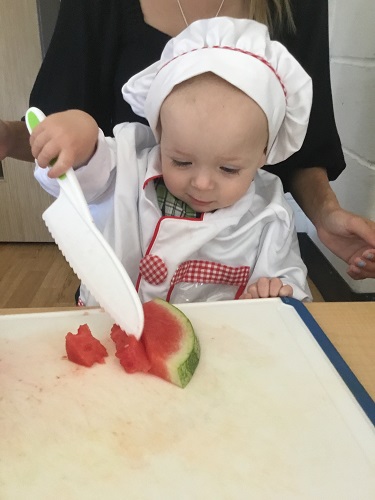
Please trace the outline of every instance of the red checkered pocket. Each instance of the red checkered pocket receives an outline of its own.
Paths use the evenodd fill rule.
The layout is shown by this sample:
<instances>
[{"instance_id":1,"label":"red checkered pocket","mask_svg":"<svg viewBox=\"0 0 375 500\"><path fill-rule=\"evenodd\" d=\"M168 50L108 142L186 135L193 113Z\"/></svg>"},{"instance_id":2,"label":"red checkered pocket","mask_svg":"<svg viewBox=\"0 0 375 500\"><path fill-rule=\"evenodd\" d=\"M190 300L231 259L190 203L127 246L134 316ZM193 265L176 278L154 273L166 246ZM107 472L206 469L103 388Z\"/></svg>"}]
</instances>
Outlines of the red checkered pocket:
<instances>
[{"instance_id":1,"label":"red checkered pocket","mask_svg":"<svg viewBox=\"0 0 375 500\"><path fill-rule=\"evenodd\" d=\"M167 267L163 260L159 256L150 254L141 259L139 267L140 273L145 280L146 281L151 284L156 285L163 283L166 280L168 272Z\"/></svg>"},{"instance_id":2,"label":"red checkered pocket","mask_svg":"<svg viewBox=\"0 0 375 500\"><path fill-rule=\"evenodd\" d=\"M250 266L241 266L235 267L215 262L198 260L191 260L183 263L178 267L173 276L171 282L171 287L167 299L168 301L175 285L182 282L206 284L217 284L237 286L239 287L235 297L236 299L241 295L249 280L250 274Z\"/></svg>"}]
</instances>

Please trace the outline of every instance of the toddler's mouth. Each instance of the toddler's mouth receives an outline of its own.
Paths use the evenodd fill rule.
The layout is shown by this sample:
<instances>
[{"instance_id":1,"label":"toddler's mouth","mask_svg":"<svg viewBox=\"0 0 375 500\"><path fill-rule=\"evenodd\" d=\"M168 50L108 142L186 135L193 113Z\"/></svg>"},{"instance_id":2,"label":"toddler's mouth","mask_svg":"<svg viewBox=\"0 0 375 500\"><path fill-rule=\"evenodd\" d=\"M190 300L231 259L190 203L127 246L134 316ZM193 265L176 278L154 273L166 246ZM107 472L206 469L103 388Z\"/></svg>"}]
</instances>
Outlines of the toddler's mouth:
<instances>
[{"instance_id":1,"label":"toddler's mouth","mask_svg":"<svg viewBox=\"0 0 375 500\"><path fill-rule=\"evenodd\" d=\"M190 200L196 205L207 206L212 204L212 201L208 201L200 200L195 198L190 195L189 196Z\"/></svg>"}]
</instances>

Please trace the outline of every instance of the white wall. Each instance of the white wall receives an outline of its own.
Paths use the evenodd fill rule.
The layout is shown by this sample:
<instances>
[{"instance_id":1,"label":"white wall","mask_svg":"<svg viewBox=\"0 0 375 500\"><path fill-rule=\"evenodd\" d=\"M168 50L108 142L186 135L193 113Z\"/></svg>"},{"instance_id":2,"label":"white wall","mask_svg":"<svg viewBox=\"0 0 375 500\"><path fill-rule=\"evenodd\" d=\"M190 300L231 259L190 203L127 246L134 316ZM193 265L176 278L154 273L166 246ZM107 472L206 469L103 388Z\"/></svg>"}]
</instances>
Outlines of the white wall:
<instances>
[{"instance_id":1,"label":"white wall","mask_svg":"<svg viewBox=\"0 0 375 500\"><path fill-rule=\"evenodd\" d=\"M332 89L336 121L344 151L347 167L337 180L331 183L343 208L375 220L375 0L329 0L330 16L330 40ZM356 281L347 276L345 264L322 245L316 235L315 228L300 213L297 207L297 222L298 230L305 230L356 293L375 292L375 279Z\"/></svg>"}]
</instances>

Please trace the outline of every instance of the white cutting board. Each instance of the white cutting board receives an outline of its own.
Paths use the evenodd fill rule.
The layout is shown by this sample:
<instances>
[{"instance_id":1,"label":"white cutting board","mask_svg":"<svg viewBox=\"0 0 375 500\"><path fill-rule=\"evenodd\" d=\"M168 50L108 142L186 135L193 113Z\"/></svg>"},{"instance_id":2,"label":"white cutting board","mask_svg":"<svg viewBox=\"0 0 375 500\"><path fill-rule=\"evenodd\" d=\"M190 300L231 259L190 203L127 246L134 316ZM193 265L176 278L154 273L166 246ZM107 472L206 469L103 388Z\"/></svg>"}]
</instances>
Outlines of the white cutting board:
<instances>
[{"instance_id":1,"label":"white cutting board","mask_svg":"<svg viewBox=\"0 0 375 500\"><path fill-rule=\"evenodd\" d=\"M108 336L112 321L100 310L0 316L0 500L84 500L255 499L375 499L375 429L293 308L276 299L180 305L190 318L199 337L202 350L200 363L190 384L184 390L149 375L125 373L114 356L114 347ZM64 334L87 322L97 338L103 339L110 355L105 364L87 368L77 366L64 358Z\"/></svg>"}]
</instances>

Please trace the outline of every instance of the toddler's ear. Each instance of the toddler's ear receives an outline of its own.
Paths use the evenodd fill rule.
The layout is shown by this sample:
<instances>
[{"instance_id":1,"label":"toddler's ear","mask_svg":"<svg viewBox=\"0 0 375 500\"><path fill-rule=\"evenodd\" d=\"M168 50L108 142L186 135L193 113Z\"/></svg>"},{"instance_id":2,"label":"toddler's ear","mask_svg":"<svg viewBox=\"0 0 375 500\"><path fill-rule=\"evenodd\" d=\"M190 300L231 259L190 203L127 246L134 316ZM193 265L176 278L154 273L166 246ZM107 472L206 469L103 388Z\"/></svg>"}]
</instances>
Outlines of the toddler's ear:
<instances>
[{"instance_id":1,"label":"toddler's ear","mask_svg":"<svg viewBox=\"0 0 375 500\"><path fill-rule=\"evenodd\" d=\"M156 132L159 138L159 141L158 142L160 143L161 136L162 134L162 130L160 116L159 117L159 118L156 129Z\"/></svg>"},{"instance_id":2,"label":"toddler's ear","mask_svg":"<svg viewBox=\"0 0 375 500\"><path fill-rule=\"evenodd\" d=\"M260 159L258 163L258 167L256 168L261 168L265 166L266 162L266 158L267 146L266 146Z\"/></svg>"}]
</instances>

